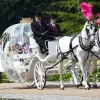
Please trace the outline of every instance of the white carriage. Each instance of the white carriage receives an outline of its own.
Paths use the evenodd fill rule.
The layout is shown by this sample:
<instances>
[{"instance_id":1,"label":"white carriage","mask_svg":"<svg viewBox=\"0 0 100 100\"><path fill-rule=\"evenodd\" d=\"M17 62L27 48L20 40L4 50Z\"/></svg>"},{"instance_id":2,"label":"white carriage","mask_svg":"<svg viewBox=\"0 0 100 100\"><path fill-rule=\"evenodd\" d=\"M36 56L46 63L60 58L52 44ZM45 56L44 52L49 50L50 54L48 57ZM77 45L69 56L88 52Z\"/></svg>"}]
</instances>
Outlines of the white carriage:
<instances>
[{"instance_id":1,"label":"white carriage","mask_svg":"<svg viewBox=\"0 0 100 100\"><path fill-rule=\"evenodd\" d=\"M81 46L82 43L78 43L80 42L78 41L80 38L84 39L85 43L84 45L86 45L88 49L90 46L90 45L94 40L95 27L92 21L87 21L84 26L80 35L78 36L77 36L74 43L78 42L77 43L77 45L75 44L72 50L71 48L70 50L69 45L72 38L73 40L73 37L66 37L68 36L63 37L59 40L59 44L57 40L53 41L46 41L48 45L49 46L45 45L48 50L48 54L42 54L40 51L39 45L36 42L32 33L30 24L24 24L26 23L20 24L16 24L11 26L4 31L2 41L2 47L1 56L2 64L4 71L8 77L12 80L16 82L20 82L25 83L30 86L33 86L34 84L35 83L38 89L42 89L45 87L46 81L46 74L50 73L49 72L48 69L58 72L60 75L60 88L62 89L64 88L62 80L62 69L65 68L65 67L63 67L62 57L61 57L64 52L66 57L67 57L69 53L69 59L72 59L72 55L71 51L74 49L76 50L77 48L77 54L79 53L78 48L79 48L82 53L83 51L84 60L82 56L81 58L82 62L86 61L88 53L89 53L88 51L84 51ZM76 76L75 77L74 73L75 63L77 62L72 61L72 62L69 61L66 65L65 63L66 67L70 62L73 66L72 67L74 78L76 80L76 84L75 82L76 86L78 83ZM86 82L86 79L85 81L85 89L89 89L89 87ZM93 32L88 33L88 31L85 31L87 28ZM62 50L61 51L60 56L56 56L59 54L59 50ZM78 60L81 60L79 59L81 55L76 55L79 57ZM82 69L84 64L81 64L81 61L80 64L82 65ZM87 40L89 41L88 44L87 46ZM88 37L88 40L84 38ZM66 43L66 44L63 43L67 42ZM86 70L81 70L84 71ZM85 54L86 56L84 56ZM85 75L85 73L83 74ZM83 77L85 78L87 77ZM94 28L91 28L92 27ZM60 49L59 48L60 46Z\"/></svg>"},{"instance_id":2,"label":"white carriage","mask_svg":"<svg viewBox=\"0 0 100 100\"><path fill-rule=\"evenodd\" d=\"M38 45L33 37L33 33L32 33L30 24L26 23L27 24L23 23L24 24L20 23L22 24L16 24L9 27L5 30L3 34L2 45L2 50L1 54L2 60L2 64L4 71L6 74L12 81L17 82L21 82L26 84L29 86L33 86L35 83L38 88L38 89L42 89L45 87L46 81L46 74L55 73L55 72L59 73L59 68L60 70L59 64L56 66L52 68L52 66L56 64L59 60L59 58L57 58L57 55L59 51L58 46L58 42L57 40L53 41L45 41L48 43L48 47L46 46L48 49L48 54L41 54L40 49ZM49 71L46 70L50 69L49 70Z\"/></svg>"}]
</instances>

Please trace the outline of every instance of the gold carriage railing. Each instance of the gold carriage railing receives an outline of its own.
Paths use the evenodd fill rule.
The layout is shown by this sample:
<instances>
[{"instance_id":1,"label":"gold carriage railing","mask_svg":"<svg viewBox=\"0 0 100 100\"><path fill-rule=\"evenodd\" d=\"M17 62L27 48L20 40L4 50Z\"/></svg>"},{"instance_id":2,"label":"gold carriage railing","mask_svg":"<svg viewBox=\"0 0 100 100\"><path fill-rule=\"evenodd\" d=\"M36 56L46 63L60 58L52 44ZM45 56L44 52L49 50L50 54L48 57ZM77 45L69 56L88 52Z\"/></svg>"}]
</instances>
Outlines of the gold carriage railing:
<instances>
[{"instance_id":1,"label":"gold carriage railing","mask_svg":"<svg viewBox=\"0 0 100 100\"><path fill-rule=\"evenodd\" d=\"M20 21L20 23L32 23L33 22L33 18L32 20L29 16L29 18L22 18Z\"/></svg>"}]
</instances>

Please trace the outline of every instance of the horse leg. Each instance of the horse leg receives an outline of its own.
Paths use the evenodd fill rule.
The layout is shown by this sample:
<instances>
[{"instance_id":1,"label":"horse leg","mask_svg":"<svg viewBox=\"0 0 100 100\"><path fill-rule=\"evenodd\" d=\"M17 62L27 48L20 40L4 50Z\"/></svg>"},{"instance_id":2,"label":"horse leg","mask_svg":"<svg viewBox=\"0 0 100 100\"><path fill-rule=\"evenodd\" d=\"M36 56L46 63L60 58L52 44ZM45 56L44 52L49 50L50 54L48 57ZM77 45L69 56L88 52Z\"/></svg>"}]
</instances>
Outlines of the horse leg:
<instances>
[{"instance_id":1,"label":"horse leg","mask_svg":"<svg viewBox=\"0 0 100 100\"><path fill-rule=\"evenodd\" d=\"M97 61L95 60L93 60L93 88L97 88L96 78L97 68Z\"/></svg>"},{"instance_id":2,"label":"horse leg","mask_svg":"<svg viewBox=\"0 0 100 100\"><path fill-rule=\"evenodd\" d=\"M90 70L90 64L89 59L86 64L85 62L85 69L87 81L88 86L91 88L91 86L89 82Z\"/></svg>"},{"instance_id":3,"label":"horse leg","mask_svg":"<svg viewBox=\"0 0 100 100\"><path fill-rule=\"evenodd\" d=\"M82 84L83 78L83 76L82 76L79 84L78 87L83 86Z\"/></svg>"},{"instance_id":4,"label":"horse leg","mask_svg":"<svg viewBox=\"0 0 100 100\"><path fill-rule=\"evenodd\" d=\"M64 87L62 78L63 68L62 69L63 65L63 61L61 61L60 64L60 90L64 90Z\"/></svg>"},{"instance_id":5,"label":"horse leg","mask_svg":"<svg viewBox=\"0 0 100 100\"><path fill-rule=\"evenodd\" d=\"M79 62L80 68L82 72L83 78L83 82L82 83L85 87L86 90L89 90L89 85L88 87L87 81L86 72L84 68L86 62L84 63L83 59L82 61L80 57Z\"/></svg>"},{"instance_id":6,"label":"horse leg","mask_svg":"<svg viewBox=\"0 0 100 100\"><path fill-rule=\"evenodd\" d=\"M73 61L70 69L72 77L73 80L76 87L80 86L77 84L79 84L77 78L77 76L75 70L75 64L77 63L74 62Z\"/></svg>"},{"instance_id":7,"label":"horse leg","mask_svg":"<svg viewBox=\"0 0 100 100\"><path fill-rule=\"evenodd\" d=\"M87 83L90 88L91 86L89 82L90 71L89 68L90 67L89 60L86 64L85 68L84 68L87 78ZM83 77L82 75L81 80L79 86L82 86Z\"/></svg>"}]
</instances>

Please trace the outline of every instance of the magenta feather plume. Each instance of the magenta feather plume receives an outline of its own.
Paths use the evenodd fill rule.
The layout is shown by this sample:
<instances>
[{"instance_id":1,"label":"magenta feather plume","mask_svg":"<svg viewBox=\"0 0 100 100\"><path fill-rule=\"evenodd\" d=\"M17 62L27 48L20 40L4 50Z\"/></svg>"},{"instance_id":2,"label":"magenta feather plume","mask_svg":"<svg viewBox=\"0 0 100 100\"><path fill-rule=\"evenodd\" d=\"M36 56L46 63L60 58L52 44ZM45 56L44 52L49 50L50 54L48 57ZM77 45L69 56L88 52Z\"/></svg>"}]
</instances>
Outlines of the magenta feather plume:
<instances>
[{"instance_id":1,"label":"magenta feather plume","mask_svg":"<svg viewBox=\"0 0 100 100\"><path fill-rule=\"evenodd\" d=\"M84 17L88 20L91 20L92 16L92 7L94 7L90 4L85 3L87 2L82 2L80 5L80 7Z\"/></svg>"}]
</instances>

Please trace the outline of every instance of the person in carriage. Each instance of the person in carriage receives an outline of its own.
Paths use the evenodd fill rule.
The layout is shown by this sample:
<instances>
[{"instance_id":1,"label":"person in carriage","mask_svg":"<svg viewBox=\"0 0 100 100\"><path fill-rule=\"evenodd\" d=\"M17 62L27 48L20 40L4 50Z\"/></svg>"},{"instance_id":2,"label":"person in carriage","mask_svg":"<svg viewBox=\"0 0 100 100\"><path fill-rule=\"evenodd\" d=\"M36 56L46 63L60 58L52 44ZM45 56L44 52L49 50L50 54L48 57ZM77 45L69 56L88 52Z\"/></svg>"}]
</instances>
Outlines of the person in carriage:
<instances>
[{"instance_id":1,"label":"person in carriage","mask_svg":"<svg viewBox=\"0 0 100 100\"><path fill-rule=\"evenodd\" d=\"M47 38L51 41L52 40L58 40L62 35L61 30L59 24L56 23L57 16L53 14L50 16L50 23L48 25L47 35L49 38ZM49 36L50 36L51 37L49 37Z\"/></svg>"},{"instance_id":2,"label":"person in carriage","mask_svg":"<svg viewBox=\"0 0 100 100\"><path fill-rule=\"evenodd\" d=\"M31 23L31 28L34 35L34 38L39 46L40 46L41 53L45 54L43 53L47 52L47 49L45 47L45 41L46 39L45 34L46 30L48 30L48 26L47 25L41 18L41 12L37 12L35 15L35 21Z\"/></svg>"},{"instance_id":3,"label":"person in carriage","mask_svg":"<svg viewBox=\"0 0 100 100\"><path fill-rule=\"evenodd\" d=\"M50 18L50 23L48 25L42 20L41 19L41 12L39 12L35 14L35 21L31 23L31 28L33 32L34 36L34 37L36 41L40 47L41 53L43 54L47 52L48 52L48 51L45 46L46 43L44 42L47 40L51 41L56 39L60 39L58 38L63 35L61 33L60 27L57 23L56 25L56 16L55 15L51 15Z\"/></svg>"}]
</instances>

